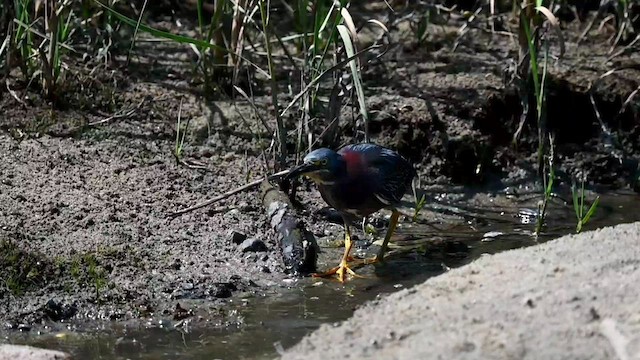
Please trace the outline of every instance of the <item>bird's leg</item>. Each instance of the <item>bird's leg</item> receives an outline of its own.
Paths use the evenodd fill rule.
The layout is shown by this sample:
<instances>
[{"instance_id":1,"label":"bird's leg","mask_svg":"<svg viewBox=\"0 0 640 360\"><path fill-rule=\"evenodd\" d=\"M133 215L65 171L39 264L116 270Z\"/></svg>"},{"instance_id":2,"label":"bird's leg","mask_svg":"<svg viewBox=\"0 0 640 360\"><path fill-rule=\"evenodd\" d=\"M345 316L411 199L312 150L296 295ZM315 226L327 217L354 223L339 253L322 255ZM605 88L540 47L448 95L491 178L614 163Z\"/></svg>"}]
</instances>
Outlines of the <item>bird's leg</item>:
<instances>
[{"instance_id":1,"label":"bird's leg","mask_svg":"<svg viewBox=\"0 0 640 360\"><path fill-rule=\"evenodd\" d=\"M391 237L392 236L397 225L400 213L394 209L391 216L389 226L382 244L380 249L378 253L374 258L368 259L364 263L369 264L380 262L383 262L384 256L386 249Z\"/></svg>"},{"instance_id":2,"label":"bird's leg","mask_svg":"<svg viewBox=\"0 0 640 360\"><path fill-rule=\"evenodd\" d=\"M351 258L349 254L353 245L351 238L350 228L348 223L345 219L345 250L342 258L339 265L323 273L317 274L313 274L314 277L328 277L336 274L340 282L344 282L345 274L348 274L354 276L359 276L349 267L348 262Z\"/></svg>"}]
</instances>

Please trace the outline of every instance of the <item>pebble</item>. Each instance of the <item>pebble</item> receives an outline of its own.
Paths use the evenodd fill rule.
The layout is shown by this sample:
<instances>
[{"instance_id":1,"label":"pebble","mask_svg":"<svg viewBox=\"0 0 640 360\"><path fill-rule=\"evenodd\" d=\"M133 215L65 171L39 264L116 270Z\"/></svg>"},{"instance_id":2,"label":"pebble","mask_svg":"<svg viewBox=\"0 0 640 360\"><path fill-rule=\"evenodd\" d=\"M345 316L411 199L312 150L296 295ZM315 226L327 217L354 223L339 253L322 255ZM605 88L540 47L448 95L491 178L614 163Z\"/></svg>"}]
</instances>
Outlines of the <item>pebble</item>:
<instances>
[{"instance_id":1,"label":"pebble","mask_svg":"<svg viewBox=\"0 0 640 360\"><path fill-rule=\"evenodd\" d=\"M228 238L231 243L238 245L244 242L247 238L246 234L234 230L230 230L228 234Z\"/></svg>"},{"instance_id":2,"label":"pebble","mask_svg":"<svg viewBox=\"0 0 640 360\"><path fill-rule=\"evenodd\" d=\"M216 283L209 289L208 290L209 295L216 298L227 298L232 296L232 291L237 290L237 288L234 284L221 282L222 283Z\"/></svg>"},{"instance_id":3,"label":"pebble","mask_svg":"<svg viewBox=\"0 0 640 360\"><path fill-rule=\"evenodd\" d=\"M266 245L262 240L253 238L252 238L244 240L240 245L240 248L242 252L260 252L267 251L268 249Z\"/></svg>"},{"instance_id":4,"label":"pebble","mask_svg":"<svg viewBox=\"0 0 640 360\"><path fill-rule=\"evenodd\" d=\"M77 307L74 305L70 305L58 302L52 299L50 299L43 307L44 314L50 319L54 321L66 320L74 316L77 312Z\"/></svg>"}]
</instances>

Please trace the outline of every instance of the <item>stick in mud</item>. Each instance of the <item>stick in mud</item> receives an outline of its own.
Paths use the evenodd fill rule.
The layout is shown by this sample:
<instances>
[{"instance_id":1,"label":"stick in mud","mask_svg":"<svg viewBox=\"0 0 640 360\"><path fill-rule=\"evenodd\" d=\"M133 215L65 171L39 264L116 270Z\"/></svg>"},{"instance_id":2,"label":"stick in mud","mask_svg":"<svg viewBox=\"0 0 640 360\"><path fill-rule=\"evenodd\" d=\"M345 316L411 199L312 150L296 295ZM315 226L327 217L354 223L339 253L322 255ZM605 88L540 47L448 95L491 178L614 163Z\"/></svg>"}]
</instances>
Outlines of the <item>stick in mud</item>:
<instances>
[{"instance_id":1,"label":"stick in mud","mask_svg":"<svg viewBox=\"0 0 640 360\"><path fill-rule=\"evenodd\" d=\"M276 233L286 269L285 272L298 276L299 275L310 273L316 271L317 251L317 246L312 234L305 229L303 224L298 218L294 209L287 195L275 187L268 180L264 180L261 185L261 197L263 206L267 213L271 227Z\"/></svg>"},{"instance_id":2,"label":"stick in mud","mask_svg":"<svg viewBox=\"0 0 640 360\"><path fill-rule=\"evenodd\" d=\"M210 199L187 208L173 212L167 215L170 217L174 217L193 211L212 204L227 198L233 195L250 189L259 185L264 181L269 179L273 179L287 174L290 170L284 170L269 176L259 179L229 191Z\"/></svg>"}]
</instances>

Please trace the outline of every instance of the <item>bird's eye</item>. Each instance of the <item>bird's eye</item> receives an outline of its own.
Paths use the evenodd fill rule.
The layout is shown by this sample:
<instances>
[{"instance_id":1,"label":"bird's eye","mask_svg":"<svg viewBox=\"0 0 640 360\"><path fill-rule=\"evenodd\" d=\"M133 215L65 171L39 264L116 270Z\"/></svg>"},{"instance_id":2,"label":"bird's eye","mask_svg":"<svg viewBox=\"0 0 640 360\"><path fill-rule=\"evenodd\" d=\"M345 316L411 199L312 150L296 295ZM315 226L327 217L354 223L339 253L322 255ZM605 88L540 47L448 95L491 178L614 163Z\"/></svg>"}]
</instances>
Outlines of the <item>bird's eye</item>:
<instances>
[{"instance_id":1,"label":"bird's eye","mask_svg":"<svg viewBox=\"0 0 640 360\"><path fill-rule=\"evenodd\" d=\"M325 166L326 164L327 166L327 161L328 163L327 159L323 159L320 161L321 165Z\"/></svg>"}]
</instances>

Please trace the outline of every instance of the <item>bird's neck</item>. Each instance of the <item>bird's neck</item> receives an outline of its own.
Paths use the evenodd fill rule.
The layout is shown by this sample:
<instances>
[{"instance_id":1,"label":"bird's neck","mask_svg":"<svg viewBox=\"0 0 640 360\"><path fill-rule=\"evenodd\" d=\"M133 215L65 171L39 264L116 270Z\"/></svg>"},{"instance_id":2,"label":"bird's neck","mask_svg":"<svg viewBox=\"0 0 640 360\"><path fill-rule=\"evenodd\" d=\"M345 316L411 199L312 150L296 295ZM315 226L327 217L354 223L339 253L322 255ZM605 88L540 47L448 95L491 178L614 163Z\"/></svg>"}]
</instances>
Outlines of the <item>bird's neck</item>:
<instances>
[{"instance_id":1,"label":"bird's neck","mask_svg":"<svg viewBox=\"0 0 640 360\"><path fill-rule=\"evenodd\" d=\"M332 176L336 179L344 178L347 174L347 164L344 158L343 157L339 157L334 163L332 167L331 172Z\"/></svg>"}]
</instances>

